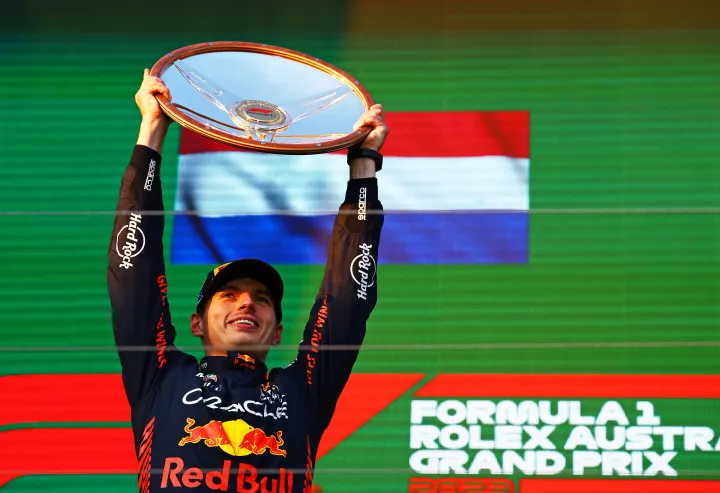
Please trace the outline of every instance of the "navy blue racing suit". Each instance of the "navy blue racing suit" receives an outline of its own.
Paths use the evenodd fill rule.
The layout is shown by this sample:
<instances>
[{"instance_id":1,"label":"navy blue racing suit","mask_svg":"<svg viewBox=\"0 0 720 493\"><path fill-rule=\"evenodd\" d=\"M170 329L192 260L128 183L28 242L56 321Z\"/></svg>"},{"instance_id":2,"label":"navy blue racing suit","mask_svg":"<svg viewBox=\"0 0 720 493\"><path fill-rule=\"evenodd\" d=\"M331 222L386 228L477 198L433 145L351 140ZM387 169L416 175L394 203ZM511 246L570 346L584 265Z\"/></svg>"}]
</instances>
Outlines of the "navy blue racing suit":
<instances>
[{"instance_id":1,"label":"navy blue racing suit","mask_svg":"<svg viewBox=\"0 0 720 493\"><path fill-rule=\"evenodd\" d=\"M122 378L130 408L135 447L139 465L138 488L140 492L210 491L291 493L310 492L318 444L331 419L338 399L350 375L366 331L366 324L377 300L377 273L378 245L383 222L383 213L365 214L365 210L382 211L375 178L349 180L345 199L335 220L324 275L294 361L285 368L268 369L263 362L238 352L198 359L174 347L176 333L171 316L168 282L163 254L164 210L160 176L161 154L138 144L123 175L109 252L107 276L114 334L122 370ZM322 350L330 346L343 346L337 350Z\"/></svg>"}]
</instances>

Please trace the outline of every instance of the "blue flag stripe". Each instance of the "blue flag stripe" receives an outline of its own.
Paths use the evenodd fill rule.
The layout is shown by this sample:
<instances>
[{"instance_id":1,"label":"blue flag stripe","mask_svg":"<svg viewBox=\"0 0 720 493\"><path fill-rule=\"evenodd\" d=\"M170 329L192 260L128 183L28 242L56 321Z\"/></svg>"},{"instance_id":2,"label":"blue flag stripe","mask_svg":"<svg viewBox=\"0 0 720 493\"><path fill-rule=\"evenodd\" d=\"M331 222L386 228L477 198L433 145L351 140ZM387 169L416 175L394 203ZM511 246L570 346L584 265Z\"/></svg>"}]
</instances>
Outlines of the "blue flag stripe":
<instances>
[{"instance_id":1,"label":"blue flag stripe","mask_svg":"<svg viewBox=\"0 0 720 493\"><path fill-rule=\"evenodd\" d=\"M437 213L387 215L380 247L379 262L391 264L461 264L528 263L529 214L484 212L475 214ZM171 261L176 264L217 264L245 257L260 258L270 263L283 264L324 264L334 216L318 216L256 215L248 216L229 216L209 218L192 215L177 215L174 220Z\"/></svg>"}]
</instances>

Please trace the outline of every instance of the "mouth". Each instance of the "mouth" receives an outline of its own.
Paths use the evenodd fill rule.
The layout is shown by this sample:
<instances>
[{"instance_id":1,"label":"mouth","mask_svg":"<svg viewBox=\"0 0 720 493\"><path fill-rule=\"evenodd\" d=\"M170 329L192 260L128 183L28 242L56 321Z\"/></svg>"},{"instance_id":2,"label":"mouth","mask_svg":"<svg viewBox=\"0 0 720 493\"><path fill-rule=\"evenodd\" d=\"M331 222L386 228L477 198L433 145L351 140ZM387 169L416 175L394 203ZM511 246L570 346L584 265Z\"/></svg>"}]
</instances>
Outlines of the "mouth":
<instances>
[{"instance_id":1,"label":"mouth","mask_svg":"<svg viewBox=\"0 0 720 493\"><path fill-rule=\"evenodd\" d=\"M228 320L228 325L240 330L255 329L260 327L259 321L255 317L251 315L243 315L239 316L234 316Z\"/></svg>"}]
</instances>

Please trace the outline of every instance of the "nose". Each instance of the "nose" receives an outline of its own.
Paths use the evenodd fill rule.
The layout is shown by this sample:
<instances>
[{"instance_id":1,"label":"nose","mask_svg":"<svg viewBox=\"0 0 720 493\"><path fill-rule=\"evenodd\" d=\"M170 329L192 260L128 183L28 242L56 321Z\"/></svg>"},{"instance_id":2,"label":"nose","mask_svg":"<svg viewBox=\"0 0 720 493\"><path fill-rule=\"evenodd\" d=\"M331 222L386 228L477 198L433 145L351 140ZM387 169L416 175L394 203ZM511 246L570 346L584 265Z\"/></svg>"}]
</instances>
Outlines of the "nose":
<instances>
[{"instance_id":1,"label":"nose","mask_svg":"<svg viewBox=\"0 0 720 493\"><path fill-rule=\"evenodd\" d=\"M249 293L243 293L238 300L240 310L247 310L251 312L255 311L254 301L252 297Z\"/></svg>"}]
</instances>

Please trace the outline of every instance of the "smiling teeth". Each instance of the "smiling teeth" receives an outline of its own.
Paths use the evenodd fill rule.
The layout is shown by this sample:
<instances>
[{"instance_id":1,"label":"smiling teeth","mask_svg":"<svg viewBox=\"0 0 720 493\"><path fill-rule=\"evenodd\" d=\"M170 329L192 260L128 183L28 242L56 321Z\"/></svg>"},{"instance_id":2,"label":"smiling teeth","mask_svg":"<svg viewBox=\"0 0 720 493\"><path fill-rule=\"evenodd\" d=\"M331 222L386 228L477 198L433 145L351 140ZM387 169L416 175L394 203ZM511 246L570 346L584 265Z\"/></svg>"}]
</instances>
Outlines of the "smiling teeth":
<instances>
[{"instance_id":1,"label":"smiling teeth","mask_svg":"<svg viewBox=\"0 0 720 493\"><path fill-rule=\"evenodd\" d=\"M255 325L252 321L248 320L238 320L234 322L234 323L250 325L254 326Z\"/></svg>"}]
</instances>

